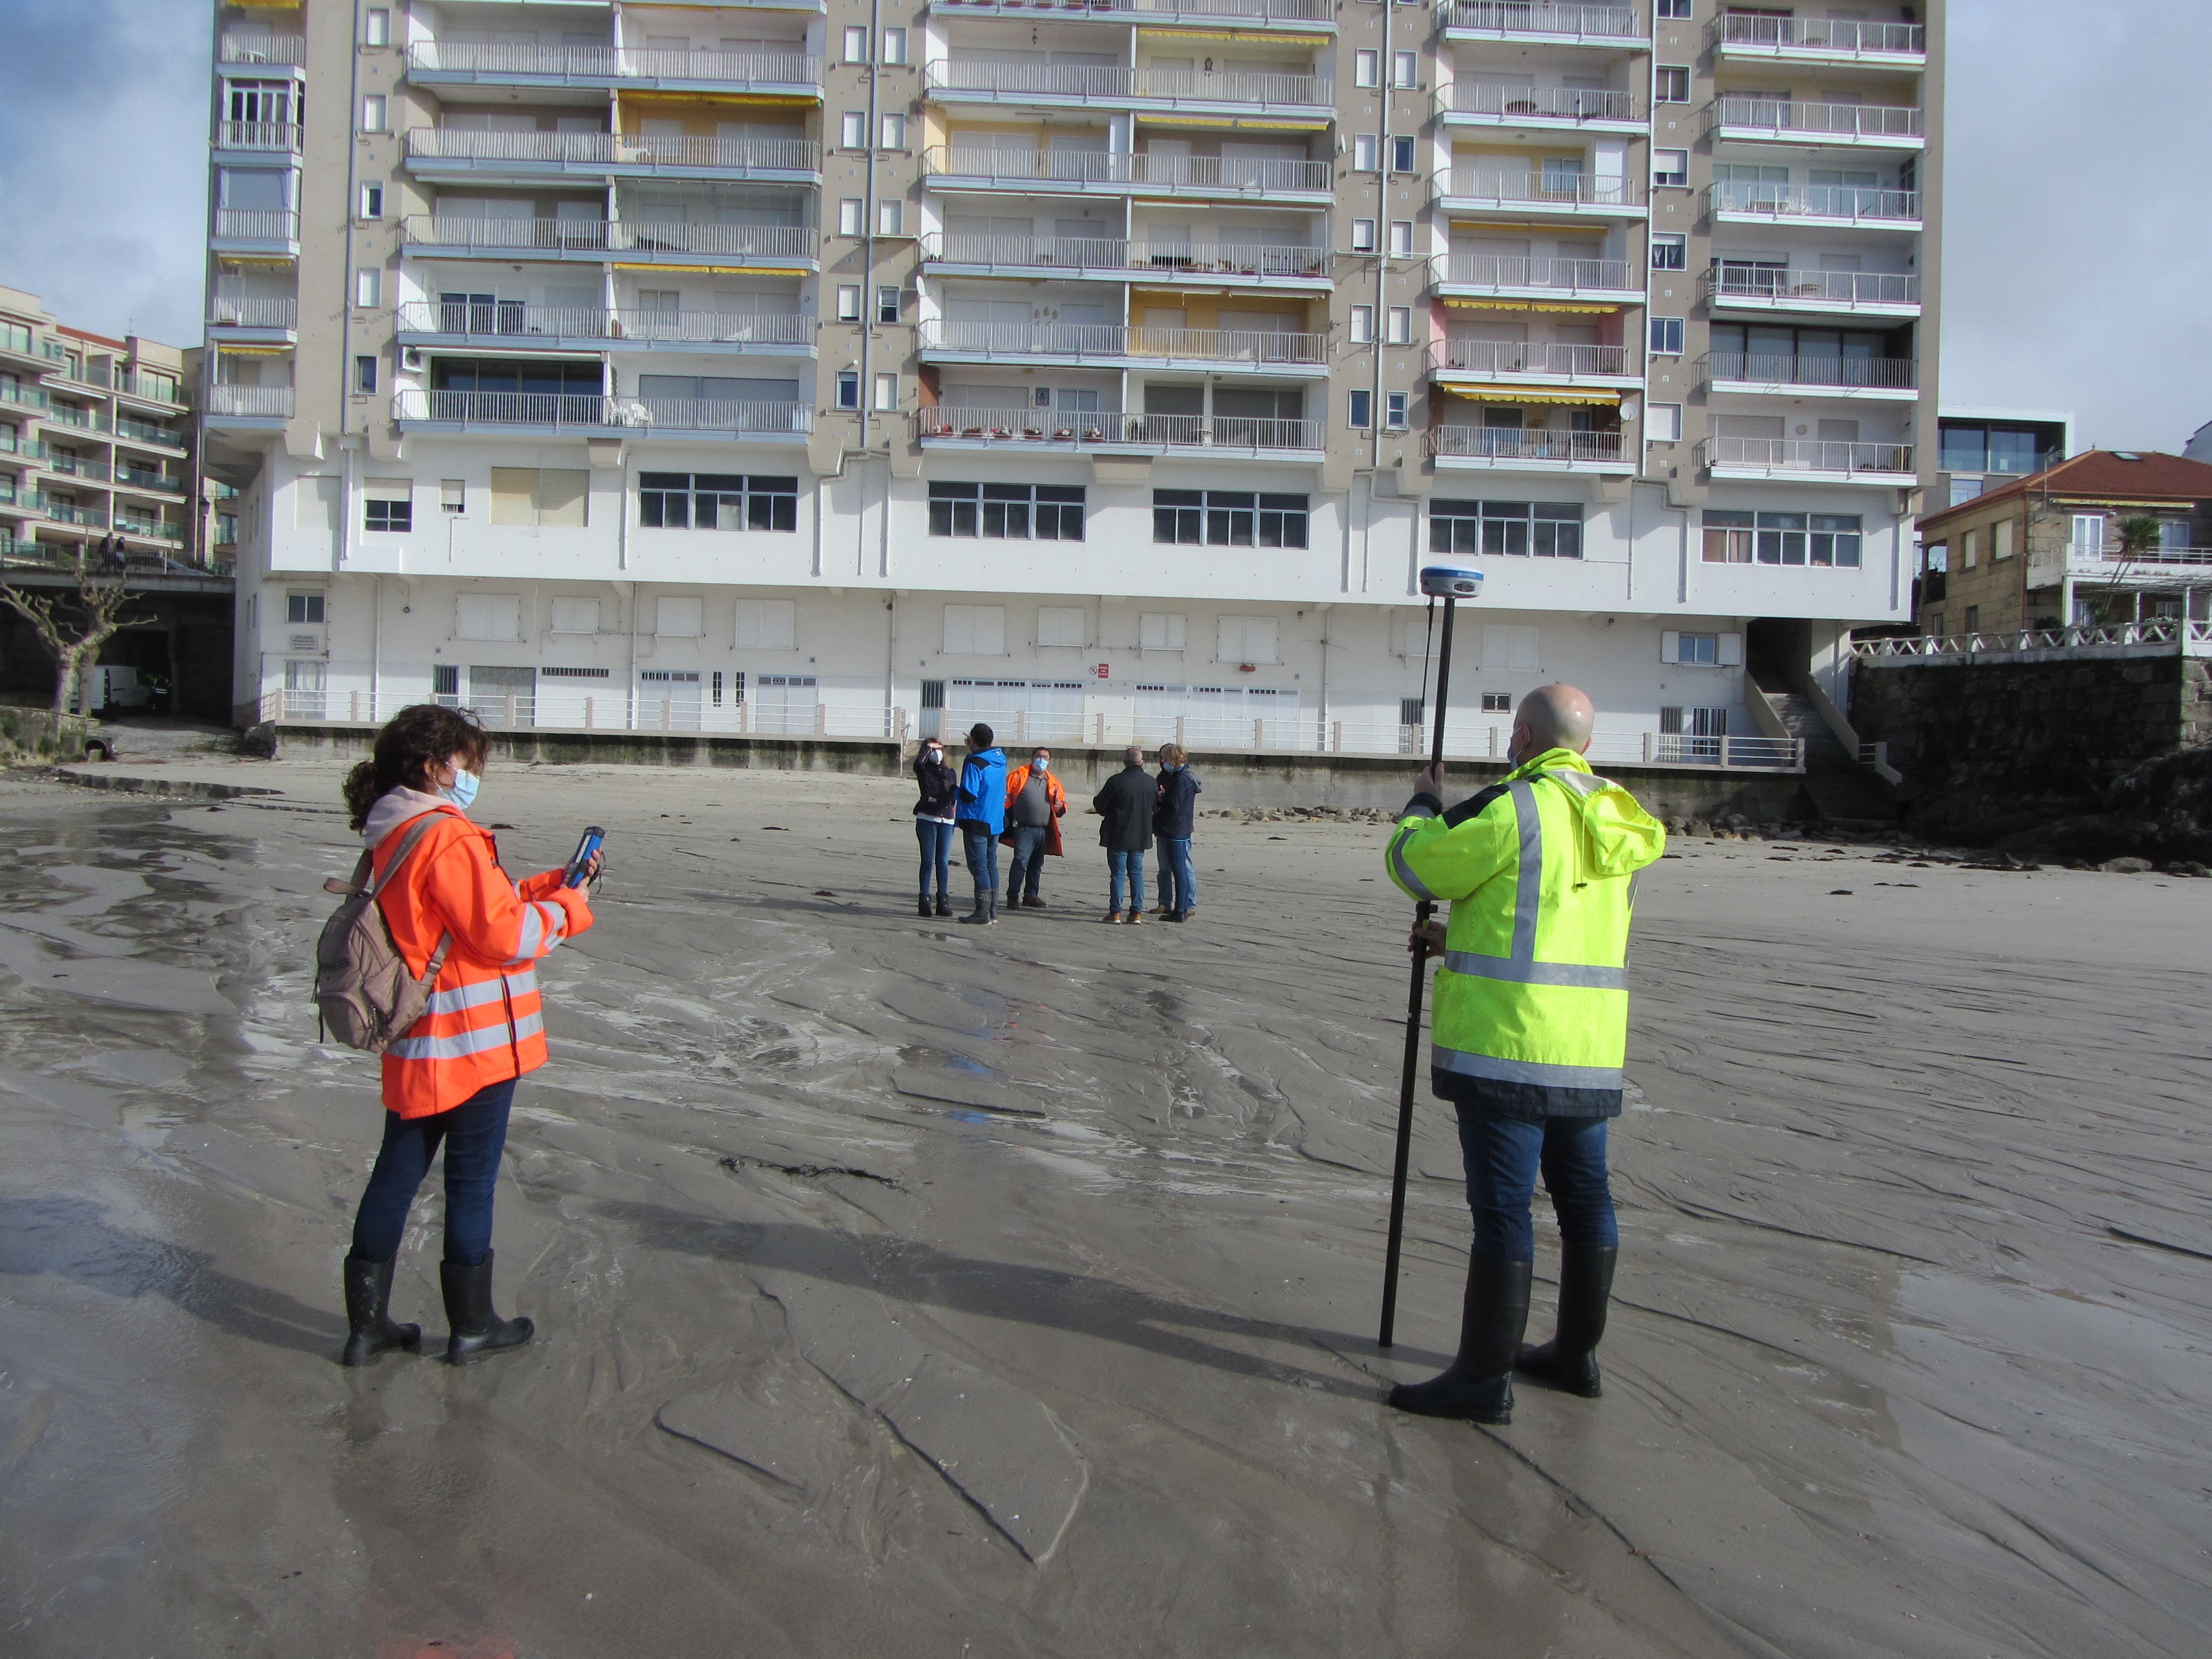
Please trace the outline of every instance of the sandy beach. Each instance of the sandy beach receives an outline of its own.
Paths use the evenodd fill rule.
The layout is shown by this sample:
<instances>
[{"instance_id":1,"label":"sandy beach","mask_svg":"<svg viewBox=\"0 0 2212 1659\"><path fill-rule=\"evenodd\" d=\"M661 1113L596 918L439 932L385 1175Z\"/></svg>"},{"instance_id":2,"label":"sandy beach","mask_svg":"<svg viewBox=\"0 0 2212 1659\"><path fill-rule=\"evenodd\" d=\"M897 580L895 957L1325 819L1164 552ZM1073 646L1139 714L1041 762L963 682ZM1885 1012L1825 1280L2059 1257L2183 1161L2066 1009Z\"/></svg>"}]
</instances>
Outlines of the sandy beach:
<instances>
[{"instance_id":1,"label":"sandy beach","mask_svg":"<svg viewBox=\"0 0 2212 1659\"><path fill-rule=\"evenodd\" d=\"M1455 1342L1468 1225L1449 1111L1421 1101L1398 1347L1374 1348L1411 909L1383 878L1375 826L1199 822L1200 912L1184 927L1103 927L1104 862L1079 816L1045 884L1051 907L980 929L916 917L907 783L808 775L494 767L477 809L516 872L557 863L586 821L611 831L597 927L544 965L552 1063L522 1085L498 1203L500 1304L538 1321L528 1349L465 1370L407 1355L343 1371L338 1265L380 1125L374 1060L316 1040L309 948L354 854L330 764L200 760L155 769L273 792L208 803L0 781L12 844L0 895L0 1650L28 1656L2195 1656L2212 1647L2212 1200L2202 990L2212 880L2005 871L1827 842L1681 842L1644 883L1632 952L1632 1103L1613 1139L1624 1250L1601 1402L1522 1388L1512 1425L1488 1431L1389 1413L1383 1388L1435 1370ZM438 1200L426 1188L402 1255L393 1310L440 1343ZM1556 1240L1540 1199L1537 1334L1547 1333Z\"/></svg>"}]
</instances>

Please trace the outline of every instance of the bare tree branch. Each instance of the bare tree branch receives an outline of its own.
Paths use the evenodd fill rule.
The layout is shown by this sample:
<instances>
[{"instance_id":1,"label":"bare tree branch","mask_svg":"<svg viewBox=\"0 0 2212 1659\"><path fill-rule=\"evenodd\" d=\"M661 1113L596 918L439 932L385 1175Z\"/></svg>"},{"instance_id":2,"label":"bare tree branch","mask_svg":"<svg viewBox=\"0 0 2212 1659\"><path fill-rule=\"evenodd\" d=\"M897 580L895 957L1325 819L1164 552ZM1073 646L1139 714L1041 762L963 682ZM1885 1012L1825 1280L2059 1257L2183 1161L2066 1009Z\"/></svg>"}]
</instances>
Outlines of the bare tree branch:
<instances>
[{"instance_id":1,"label":"bare tree branch","mask_svg":"<svg viewBox=\"0 0 2212 1659\"><path fill-rule=\"evenodd\" d=\"M27 622L56 660L56 685L52 708L57 715L68 713L72 690L85 665L95 659L100 647L122 629L150 624L155 618L121 614L128 598L122 574L96 574L88 565L88 542L76 544L70 568L75 578L74 589L40 591L0 580L0 601Z\"/></svg>"}]
</instances>

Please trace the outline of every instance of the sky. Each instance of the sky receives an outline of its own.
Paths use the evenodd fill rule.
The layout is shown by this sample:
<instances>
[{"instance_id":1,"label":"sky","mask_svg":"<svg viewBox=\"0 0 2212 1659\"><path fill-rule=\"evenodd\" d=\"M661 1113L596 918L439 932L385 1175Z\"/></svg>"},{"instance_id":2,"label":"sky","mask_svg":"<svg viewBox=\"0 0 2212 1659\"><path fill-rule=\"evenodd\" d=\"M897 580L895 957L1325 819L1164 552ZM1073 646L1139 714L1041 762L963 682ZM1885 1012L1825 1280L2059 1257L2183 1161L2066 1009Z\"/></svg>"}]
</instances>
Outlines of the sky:
<instances>
[{"instance_id":1,"label":"sky","mask_svg":"<svg viewBox=\"0 0 2212 1659\"><path fill-rule=\"evenodd\" d=\"M1942 404L2074 410L2077 442L2176 451L2212 412L2212 311L2203 302L2212 264L2212 179L2197 133L2205 66L2212 62L2212 4L2186 0L1951 0L1941 394ZM0 47L10 70L0 105L0 283L37 292L64 320L95 331L196 343L200 332L211 7L201 0L0 0Z\"/></svg>"}]
</instances>

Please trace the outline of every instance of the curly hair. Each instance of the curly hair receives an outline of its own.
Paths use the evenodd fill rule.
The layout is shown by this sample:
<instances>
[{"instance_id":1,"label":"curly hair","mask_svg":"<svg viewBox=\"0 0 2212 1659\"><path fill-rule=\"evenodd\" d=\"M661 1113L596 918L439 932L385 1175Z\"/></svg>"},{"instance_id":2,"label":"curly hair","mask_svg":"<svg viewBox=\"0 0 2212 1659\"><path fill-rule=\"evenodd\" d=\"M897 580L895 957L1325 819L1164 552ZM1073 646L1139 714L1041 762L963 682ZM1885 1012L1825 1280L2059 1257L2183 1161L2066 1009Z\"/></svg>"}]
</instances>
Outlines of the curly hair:
<instances>
[{"instance_id":1,"label":"curly hair","mask_svg":"<svg viewBox=\"0 0 2212 1659\"><path fill-rule=\"evenodd\" d=\"M377 733L371 758L359 763L346 774L342 790L353 830L363 830L371 809L384 794L398 787L426 789L428 770L458 756L467 758L471 770L482 775L491 750L491 738L471 711L432 704L415 704L401 709Z\"/></svg>"}]
</instances>

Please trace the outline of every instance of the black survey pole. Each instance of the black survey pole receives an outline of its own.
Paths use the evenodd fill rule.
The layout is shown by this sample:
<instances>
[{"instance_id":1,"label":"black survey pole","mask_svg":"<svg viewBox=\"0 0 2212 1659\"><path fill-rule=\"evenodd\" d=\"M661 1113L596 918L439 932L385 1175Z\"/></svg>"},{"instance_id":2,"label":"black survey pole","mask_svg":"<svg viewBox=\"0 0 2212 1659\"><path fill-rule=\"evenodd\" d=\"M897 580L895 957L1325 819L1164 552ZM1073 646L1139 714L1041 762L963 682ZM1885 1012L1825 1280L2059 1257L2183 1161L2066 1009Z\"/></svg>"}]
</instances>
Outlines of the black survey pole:
<instances>
[{"instance_id":1,"label":"black survey pole","mask_svg":"<svg viewBox=\"0 0 2212 1659\"><path fill-rule=\"evenodd\" d=\"M1413 1103L1418 1077L1420 1030L1427 975L1426 950L1413 951L1393 1178L1378 1346L1386 1350L1392 1346L1409 1164ZM1476 573L1432 568L1421 572L1423 591L1443 598L1444 605L1431 754L1431 768L1442 767L1456 599L1478 594L1481 580ZM1427 925L1435 911L1434 901L1418 901L1414 925L1417 933Z\"/></svg>"}]
</instances>

